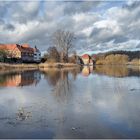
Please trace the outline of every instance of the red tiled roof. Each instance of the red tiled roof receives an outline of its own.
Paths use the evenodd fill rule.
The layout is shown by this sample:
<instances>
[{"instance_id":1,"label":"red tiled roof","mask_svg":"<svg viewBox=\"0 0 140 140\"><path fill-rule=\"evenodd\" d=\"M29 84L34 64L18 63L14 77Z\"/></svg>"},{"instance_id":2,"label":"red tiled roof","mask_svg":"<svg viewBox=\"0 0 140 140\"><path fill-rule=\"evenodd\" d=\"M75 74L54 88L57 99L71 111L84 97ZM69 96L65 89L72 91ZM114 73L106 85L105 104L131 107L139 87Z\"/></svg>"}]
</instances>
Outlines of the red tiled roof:
<instances>
[{"instance_id":1,"label":"red tiled roof","mask_svg":"<svg viewBox=\"0 0 140 140\"><path fill-rule=\"evenodd\" d=\"M7 50L12 50L12 51L16 50L20 50L21 52L25 52L34 53L34 49L29 46L31 45L27 44L21 44L23 45L15 44L0 44L0 49Z\"/></svg>"},{"instance_id":2,"label":"red tiled roof","mask_svg":"<svg viewBox=\"0 0 140 140\"><path fill-rule=\"evenodd\" d=\"M26 52L33 53L34 52L33 48L31 48L29 44L24 44L20 45L17 45L18 49L22 52Z\"/></svg>"},{"instance_id":3,"label":"red tiled roof","mask_svg":"<svg viewBox=\"0 0 140 140\"><path fill-rule=\"evenodd\" d=\"M88 54L84 54L83 56L82 54L82 58L87 59L90 57Z\"/></svg>"},{"instance_id":4,"label":"red tiled roof","mask_svg":"<svg viewBox=\"0 0 140 140\"><path fill-rule=\"evenodd\" d=\"M8 50L12 50L17 49L17 45L15 44L0 44L0 49Z\"/></svg>"},{"instance_id":5,"label":"red tiled roof","mask_svg":"<svg viewBox=\"0 0 140 140\"><path fill-rule=\"evenodd\" d=\"M23 44L20 46L23 46L25 48L30 48L29 44Z\"/></svg>"}]
</instances>

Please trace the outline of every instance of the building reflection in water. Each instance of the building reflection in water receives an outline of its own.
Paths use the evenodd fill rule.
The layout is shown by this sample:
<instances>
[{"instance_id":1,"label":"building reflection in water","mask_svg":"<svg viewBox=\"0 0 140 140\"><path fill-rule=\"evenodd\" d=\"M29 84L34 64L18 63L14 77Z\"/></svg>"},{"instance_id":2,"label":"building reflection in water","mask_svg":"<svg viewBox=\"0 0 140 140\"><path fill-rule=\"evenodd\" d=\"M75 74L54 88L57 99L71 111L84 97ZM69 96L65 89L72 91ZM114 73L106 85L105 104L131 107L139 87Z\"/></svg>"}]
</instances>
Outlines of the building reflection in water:
<instances>
[{"instance_id":1,"label":"building reflection in water","mask_svg":"<svg viewBox=\"0 0 140 140\"><path fill-rule=\"evenodd\" d=\"M39 82L41 78L41 75L39 71L21 71L23 72L8 73L7 73L0 75L0 86L3 87L11 87L26 86L33 85L34 83L35 87Z\"/></svg>"},{"instance_id":2,"label":"building reflection in water","mask_svg":"<svg viewBox=\"0 0 140 140\"><path fill-rule=\"evenodd\" d=\"M93 71L95 67L93 66L85 66L82 68L82 72L81 72L83 76L87 76L86 77L90 75Z\"/></svg>"}]
</instances>

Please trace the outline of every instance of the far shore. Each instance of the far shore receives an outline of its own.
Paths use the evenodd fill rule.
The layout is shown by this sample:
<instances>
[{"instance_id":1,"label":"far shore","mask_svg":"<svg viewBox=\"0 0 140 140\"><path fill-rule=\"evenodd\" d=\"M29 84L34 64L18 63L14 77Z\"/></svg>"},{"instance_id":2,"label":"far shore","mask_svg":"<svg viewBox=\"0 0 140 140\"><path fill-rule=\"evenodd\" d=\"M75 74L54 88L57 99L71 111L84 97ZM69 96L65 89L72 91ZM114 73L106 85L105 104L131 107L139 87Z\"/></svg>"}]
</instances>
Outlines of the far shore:
<instances>
[{"instance_id":1,"label":"far shore","mask_svg":"<svg viewBox=\"0 0 140 140\"><path fill-rule=\"evenodd\" d=\"M71 63L47 63L33 64L24 64L26 63L22 64L14 64L4 63L0 63L0 70L16 70L14 69L19 70L17 69L22 70L34 70L45 69L43 70L50 68L73 68L80 67L80 65Z\"/></svg>"},{"instance_id":2,"label":"far shore","mask_svg":"<svg viewBox=\"0 0 140 140\"><path fill-rule=\"evenodd\" d=\"M78 68L82 66L82 65L71 63L48 63L32 64L24 64L26 63L20 64L14 64L4 63L0 63L0 71L9 70L7 71L14 70L45 70L45 69L47 70L53 68L54 70L54 68L58 69L62 69L66 68L67 69L74 68ZM119 66L120 64L112 64L114 65L110 64L95 64L95 66ZM121 64L121 67L122 65L125 66L140 66L140 65L130 64L132 63L128 63L126 64ZM89 65L84 65L87 66Z\"/></svg>"}]
</instances>

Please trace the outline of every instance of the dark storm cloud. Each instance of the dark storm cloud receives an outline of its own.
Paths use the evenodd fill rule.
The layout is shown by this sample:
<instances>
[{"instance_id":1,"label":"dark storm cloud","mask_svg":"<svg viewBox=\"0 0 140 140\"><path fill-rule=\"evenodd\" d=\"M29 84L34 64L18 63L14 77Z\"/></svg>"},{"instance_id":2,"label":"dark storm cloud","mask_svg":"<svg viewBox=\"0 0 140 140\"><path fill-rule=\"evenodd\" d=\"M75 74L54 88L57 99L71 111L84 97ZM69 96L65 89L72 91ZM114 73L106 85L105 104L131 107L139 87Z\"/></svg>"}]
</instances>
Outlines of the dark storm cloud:
<instances>
[{"instance_id":1,"label":"dark storm cloud","mask_svg":"<svg viewBox=\"0 0 140 140\"><path fill-rule=\"evenodd\" d=\"M94 28L92 31L91 36L90 34L90 38L93 38L94 42L97 43L103 43L110 42L112 39L114 42L115 43L120 43L125 42L130 39L124 36L120 33L121 34L117 33L119 34L114 34L111 32L113 31L107 28L102 29L98 28Z\"/></svg>"},{"instance_id":2,"label":"dark storm cloud","mask_svg":"<svg viewBox=\"0 0 140 140\"><path fill-rule=\"evenodd\" d=\"M139 8L140 4L140 1L136 0L138 1L132 1L129 5L129 3L123 5L123 8L127 8L129 10L133 10L137 8Z\"/></svg>"},{"instance_id":3,"label":"dark storm cloud","mask_svg":"<svg viewBox=\"0 0 140 140\"><path fill-rule=\"evenodd\" d=\"M15 30L15 27L11 24L5 24L4 29L4 30L13 31Z\"/></svg>"},{"instance_id":4,"label":"dark storm cloud","mask_svg":"<svg viewBox=\"0 0 140 140\"><path fill-rule=\"evenodd\" d=\"M8 20L15 21L21 23L26 23L31 20L37 18L37 16L39 12L40 8L39 10L39 6L40 2L34 1L18 1L16 2L10 2L5 6L7 9ZM6 12L6 9L3 10Z\"/></svg>"}]
</instances>

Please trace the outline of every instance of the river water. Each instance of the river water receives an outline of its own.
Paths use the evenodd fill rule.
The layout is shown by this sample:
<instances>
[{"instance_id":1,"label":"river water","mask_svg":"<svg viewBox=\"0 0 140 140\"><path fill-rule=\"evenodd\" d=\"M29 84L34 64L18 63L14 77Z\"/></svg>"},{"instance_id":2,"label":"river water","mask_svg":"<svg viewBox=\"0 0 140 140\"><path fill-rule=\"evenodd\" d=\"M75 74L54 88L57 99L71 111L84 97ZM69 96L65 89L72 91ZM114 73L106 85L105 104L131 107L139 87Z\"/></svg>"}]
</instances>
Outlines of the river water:
<instances>
[{"instance_id":1,"label":"river water","mask_svg":"<svg viewBox=\"0 0 140 140\"><path fill-rule=\"evenodd\" d=\"M85 67L78 69L49 69L38 71L0 71L0 138L140 138L140 69L137 67L131 68L133 67L128 68L121 66L114 67L108 66L99 66L95 67Z\"/></svg>"}]
</instances>

